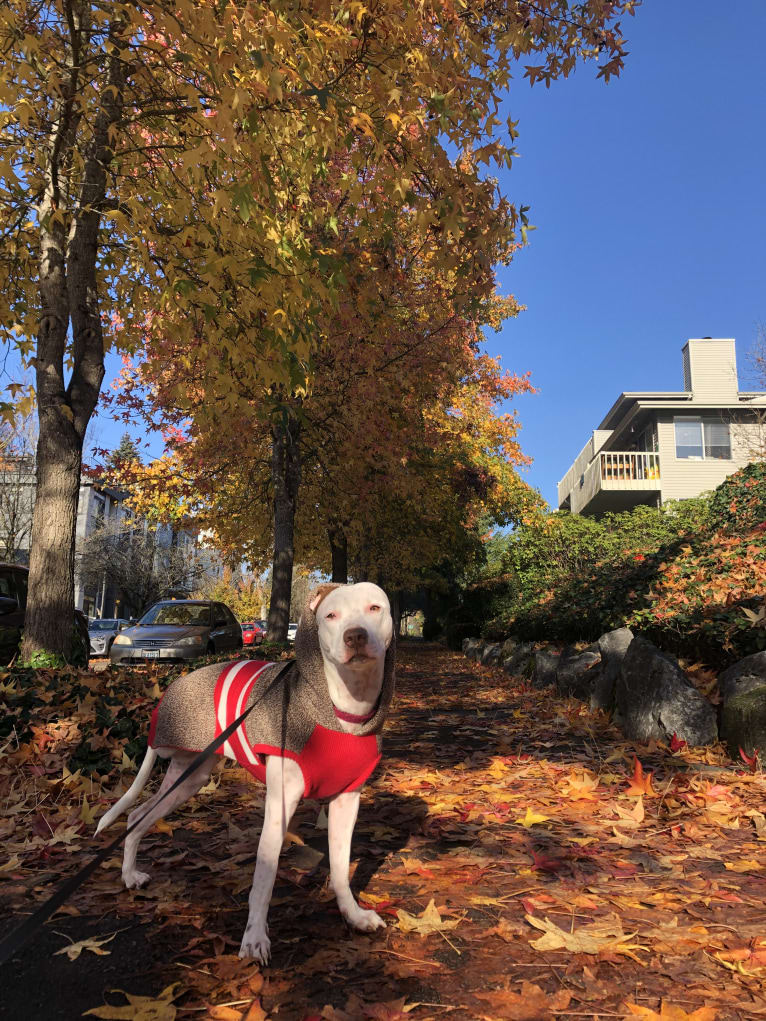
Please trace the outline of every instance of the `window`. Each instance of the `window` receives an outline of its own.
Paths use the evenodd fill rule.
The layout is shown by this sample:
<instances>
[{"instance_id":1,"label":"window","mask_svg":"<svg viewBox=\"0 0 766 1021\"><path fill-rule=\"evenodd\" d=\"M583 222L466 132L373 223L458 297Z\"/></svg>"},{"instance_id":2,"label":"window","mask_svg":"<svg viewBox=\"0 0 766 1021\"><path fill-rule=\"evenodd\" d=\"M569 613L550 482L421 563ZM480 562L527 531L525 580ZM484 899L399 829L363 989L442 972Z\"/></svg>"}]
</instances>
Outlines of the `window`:
<instances>
[{"instance_id":1,"label":"window","mask_svg":"<svg viewBox=\"0 0 766 1021\"><path fill-rule=\"evenodd\" d=\"M16 571L14 572L16 587L16 595L21 609L26 609L27 599L28 575L26 571Z\"/></svg>"},{"instance_id":2,"label":"window","mask_svg":"<svg viewBox=\"0 0 766 1021\"><path fill-rule=\"evenodd\" d=\"M637 443L637 450L643 452L658 452L659 448L656 424L652 422L647 425L639 435Z\"/></svg>"},{"instance_id":3,"label":"window","mask_svg":"<svg viewBox=\"0 0 766 1021\"><path fill-rule=\"evenodd\" d=\"M676 418L674 422L675 426L676 458L681 459L731 459L729 423L717 418Z\"/></svg>"},{"instance_id":4,"label":"window","mask_svg":"<svg viewBox=\"0 0 766 1021\"><path fill-rule=\"evenodd\" d=\"M103 525L105 517L105 501L104 497L94 494L92 511L94 528L99 528Z\"/></svg>"},{"instance_id":5,"label":"window","mask_svg":"<svg viewBox=\"0 0 766 1021\"><path fill-rule=\"evenodd\" d=\"M8 570L3 570L0 574L0 597L16 599L16 595L12 572Z\"/></svg>"},{"instance_id":6,"label":"window","mask_svg":"<svg viewBox=\"0 0 766 1021\"><path fill-rule=\"evenodd\" d=\"M731 452L729 426L727 422L716 420L703 420L705 451L705 458L731 459Z\"/></svg>"}]
</instances>

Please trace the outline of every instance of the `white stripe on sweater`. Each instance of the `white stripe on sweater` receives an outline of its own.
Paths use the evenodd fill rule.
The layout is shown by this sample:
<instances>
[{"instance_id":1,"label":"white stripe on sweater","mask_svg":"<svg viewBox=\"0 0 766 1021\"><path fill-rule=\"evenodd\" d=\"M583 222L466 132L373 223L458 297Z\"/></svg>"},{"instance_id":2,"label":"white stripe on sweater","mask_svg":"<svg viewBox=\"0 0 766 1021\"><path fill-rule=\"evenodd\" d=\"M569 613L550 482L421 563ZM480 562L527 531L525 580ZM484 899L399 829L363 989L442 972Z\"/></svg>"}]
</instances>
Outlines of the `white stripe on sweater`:
<instances>
[{"instance_id":1,"label":"white stripe on sweater","mask_svg":"<svg viewBox=\"0 0 766 1021\"><path fill-rule=\"evenodd\" d=\"M239 672L249 661L245 660L234 664L230 667L221 689L221 694L217 708L217 721L221 731L225 730L228 724L226 718L227 714L226 709L228 702L229 692L232 683L234 679ZM228 740L223 745L223 754L231 758L237 758Z\"/></svg>"},{"instance_id":2,"label":"white stripe on sweater","mask_svg":"<svg viewBox=\"0 0 766 1021\"><path fill-rule=\"evenodd\" d=\"M231 722L239 716L243 710L246 701L256 681L268 664L265 663L242 688L239 699L233 714ZM258 758L252 751L248 740L245 728L245 722L232 734L232 740L235 736L239 741L246 757L253 764L258 764Z\"/></svg>"}]
</instances>

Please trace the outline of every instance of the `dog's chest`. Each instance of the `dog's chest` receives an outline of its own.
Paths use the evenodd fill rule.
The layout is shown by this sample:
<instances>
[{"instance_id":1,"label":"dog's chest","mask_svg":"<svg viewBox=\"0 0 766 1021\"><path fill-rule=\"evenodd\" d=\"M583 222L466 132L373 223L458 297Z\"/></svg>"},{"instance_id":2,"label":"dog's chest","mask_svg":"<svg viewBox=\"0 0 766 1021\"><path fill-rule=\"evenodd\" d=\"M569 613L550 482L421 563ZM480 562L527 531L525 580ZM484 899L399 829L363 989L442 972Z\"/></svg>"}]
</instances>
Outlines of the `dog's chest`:
<instances>
[{"instance_id":1,"label":"dog's chest","mask_svg":"<svg viewBox=\"0 0 766 1021\"><path fill-rule=\"evenodd\" d=\"M304 797L329 798L362 785L380 760L379 739L374 735L362 735L314 723L311 703L303 704L292 692L287 700L283 689L274 690L273 697L259 697L258 683L262 681L263 664L250 663L246 668L236 664L219 676L215 694L216 729L219 734L235 720L249 704L256 703L248 718L219 749L219 753L235 760L264 783L266 756L273 755L290 758L298 764L304 775ZM352 732L361 729L357 724L350 724Z\"/></svg>"}]
</instances>

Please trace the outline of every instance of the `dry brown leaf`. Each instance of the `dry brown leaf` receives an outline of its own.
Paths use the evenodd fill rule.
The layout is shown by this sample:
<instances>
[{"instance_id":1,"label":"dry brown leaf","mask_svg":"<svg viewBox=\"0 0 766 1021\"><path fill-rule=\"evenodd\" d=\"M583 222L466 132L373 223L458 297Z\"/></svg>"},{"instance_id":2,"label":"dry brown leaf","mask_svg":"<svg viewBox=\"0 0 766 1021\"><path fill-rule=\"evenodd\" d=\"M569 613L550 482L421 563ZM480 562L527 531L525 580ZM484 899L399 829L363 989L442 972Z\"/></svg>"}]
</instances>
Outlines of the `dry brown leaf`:
<instances>
[{"instance_id":1,"label":"dry brown leaf","mask_svg":"<svg viewBox=\"0 0 766 1021\"><path fill-rule=\"evenodd\" d=\"M176 991L180 983L175 983L164 989L158 998L136 996L126 993L121 990L111 990L126 997L128 1004L123 1006L112 1006L107 1004L85 1011L83 1016L90 1015L110 1021L175 1021L176 1015L176 1009L172 1002L176 995L181 995Z\"/></svg>"},{"instance_id":2,"label":"dry brown leaf","mask_svg":"<svg viewBox=\"0 0 766 1021\"><path fill-rule=\"evenodd\" d=\"M717 1010L711 1007L701 1007L689 1014L680 1007L662 1001L660 1012L628 1002L625 1005L633 1015L644 1018L648 1021L716 1021L718 1014Z\"/></svg>"},{"instance_id":3,"label":"dry brown leaf","mask_svg":"<svg viewBox=\"0 0 766 1021\"><path fill-rule=\"evenodd\" d=\"M425 910L418 916L414 916L401 909L397 910L397 916L400 930L407 932L415 931L423 935L450 930L455 928L459 923L460 919L454 919L446 921L442 919L432 898Z\"/></svg>"},{"instance_id":4,"label":"dry brown leaf","mask_svg":"<svg viewBox=\"0 0 766 1021\"><path fill-rule=\"evenodd\" d=\"M74 942L54 952L54 956L65 954L71 962L76 960L85 949L99 956L104 956L110 954L111 950L105 950L101 949L105 944L111 942L119 932L126 931L123 929L101 939L95 938L85 939L78 942Z\"/></svg>"},{"instance_id":5,"label":"dry brown leaf","mask_svg":"<svg viewBox=\"0 0 766 1021\"><path fill-rule=\"evenodd\" d=\"M570 932L563 930L547 918L543 920L529 914L525 915L527 922L534 927L544 932L543 936L529 943L540 952L563 949L577 953L598 954L606 950L616 953L621 953L636 959L632 951L646 948L638 944L629 942L636 934L624 935L620 918L615 912L606 917Z\"/></svg>"},{"instance_id":6,"label":"dry brown leaf","mask_svg":"<svg viewBox=\"0 0 766 1021\"><path fill-rule=\"evenodd\" d=\"M562 989L550 996L538 986L524 980L518 993L507 988L503 989L473 993L475 998L489 1003L496 1015L510 1021L550 1021L554 1016L554 1012L566 1010L572 997L569 991Z\"/></svg>"},{"instance_id":7,"label":"dry brown leaf","mask_svg":"<svg viewBox=\"0 0 766 1021\"><path fill-rule=\"evenodd\" d=\"M227 1005L211 1006L206 1014L206 1018L212 1021L242 1021L243 1016L242 1012Z\"/></svg>"}]
</instances>

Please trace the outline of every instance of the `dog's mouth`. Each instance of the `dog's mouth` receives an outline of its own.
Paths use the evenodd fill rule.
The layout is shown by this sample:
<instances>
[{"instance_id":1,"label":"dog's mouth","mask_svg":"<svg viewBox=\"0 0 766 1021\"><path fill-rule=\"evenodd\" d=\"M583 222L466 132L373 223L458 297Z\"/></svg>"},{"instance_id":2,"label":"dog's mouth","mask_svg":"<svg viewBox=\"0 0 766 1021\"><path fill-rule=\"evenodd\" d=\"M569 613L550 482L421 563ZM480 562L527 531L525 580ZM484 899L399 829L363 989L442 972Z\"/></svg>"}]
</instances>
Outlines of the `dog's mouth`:
<instances>
[{"instance_id":1,"label":"dog's mouth","mask_svg":"<svg viewBox=\"0 0 766 1021\"><path fill-rule=\"evenodd\" d=\"M352 654L346 661L346 664L361 663L365 663L370 661L375 658L365 653L358 653L360 652Z\"/></svg>"}]
</instances>

